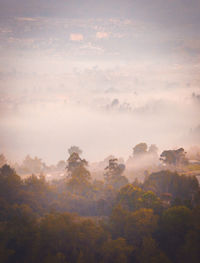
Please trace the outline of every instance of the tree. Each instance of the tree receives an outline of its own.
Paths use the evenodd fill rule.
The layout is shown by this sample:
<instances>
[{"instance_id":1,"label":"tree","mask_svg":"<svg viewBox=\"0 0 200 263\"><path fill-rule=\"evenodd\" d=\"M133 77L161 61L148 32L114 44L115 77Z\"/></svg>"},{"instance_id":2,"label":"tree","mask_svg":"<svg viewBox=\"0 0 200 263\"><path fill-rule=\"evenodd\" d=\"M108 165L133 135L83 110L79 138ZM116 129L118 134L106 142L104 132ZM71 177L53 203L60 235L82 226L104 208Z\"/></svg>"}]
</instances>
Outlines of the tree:
<instances>
[{"instance_id":1,"label":"tree","mask_svg":"<svg viewBox=\"0 0 200 263\"><path fill-rule=\"evenodd\" d=\"M133 156L136 157L143 155L147 153L147 149L148 147L146 143L140 143L136 145L133 149Z\"/></svg>"},{"instance_id":2,"label":"tree","mask_svg":"<svg viewBox=\"0 0 200 263\"><path fill-rule=\"evenodd\" d=\"M106 172L104 175L106 182L106 183L111 185L115 188L119 188L124 185L128 183L128 179L124 176L122 176L122 172L123 173L125 169L125 165L123 164L118 164L118 159L110 159L109 161L109 165L105 168Z\"/></svg>"},{"instance_id":3,"label":"tree","mask_svg":"<svg viewBox=\"0 0 200 263\"><path fill-rule=\"evenodd\" d=\"M7 164L0 168L0 198L4 199L5 201L9 203L13 203L19 201L21 188L22 186L22 182L20 178L16 173L10 166Z\"/></svg>"},{"instance_id":4,"label":"tree","mask_svg":"<svg viewBox=\"0 0 200 263\"><path fill-rule=\"evenodd\" d=\"M28 155L27 155L22 164L21 169L20 167L20 172L24 173L25 174L38 173L36 174L41 173L44 171L44 170L46 166L42 161L43 160L37 157L35 157L33 158Z\"/></svg>"},{"instance_id":5,"label":"tree","mask_svg":"<svg viewBox=\"0 0 200 263\"><path fill-rule=\"evenodd\" d=\"M102 252L102 246L106 239L107 241L107 234L103 230L101 226L97 225L94 221L87 219L80 219L79 217L69 213L51 213L42 218L39 223L40 225L40 229L38 237L39 238L38 243L37 259L33 262L40 262L44 263L51 262L55 263L59 262L74 262L81 263L92 262L90 263L103 262L99 259L103 257ZM52 262L52 258L54 259L58 257L60 261L56 260Z\"/></svg>"},{"instance_id":6,"label":"tree","mask_svg":"<svg viewBox=\"0 0 200 263\"><path fill-rule=\"evenodd\" d=\"M118 205L113 210L110 219L111 231L113 238L116 238L121 237L125 238L128 244L133 246L134 247L140 247L142 243L143 238L146 237L151 237L151 236L155 231L157 227L158 217L159 216L155 215L152 209L148 209L142 208L137 210L133 212L128 211L122 208L122 206Z\"/></svg>"},{"instance_id":7,"label":"tree","mask_svg":"<svg viewBox=\"0 0 200 263\"><path fill-rule=\"evenodd\" d=\"M78 153L74 152L72 152L67 160L67 168L66 166L68 173L68 175L71 176L72 172L79 167L83 167L88 165L87 161L84 159L82 159L80 158Z\"/></svg>"},{"instance_id":8,"label":"tree","mask_svg":"<svg viewBox=\"0 0 200 263\"><path fill-rule=\"evenodd\" d=\"M136 257L139 263L169 263L171 262L167 257L159 248L155 240L151 237L145 237L142 242L142 246L136 251Z\"/></svg>"},{"instance_id":9,"label":"tree","mask_svg":"<svg viewBox=\"0 0 200 263\"><path fill-rule=\"evenodd\" d=\"M106 177L119 176L122 174L125 169L125 165L123 164L118 164L118 159L110 159L109 161L109 165L104 169L108 171L105 174Z\"/></svg>"},{"instance_id":10,"label":"tree","mask_svg":"<svg viewBox=\"0 0 200 263\"><path fill-rule=\"evenodd\" d=\"M183 246L182 246L180 250L179 262L187 263L188 262L195 263L199 263L200 261L200 216L200 206L198 206L191 211L191 221L192 225L191 229L187 232L185 238L185 242Z\"/></svg>"},{"instance_id":11,"label":"tree","mask_svg":"<svg viewBox=\"0 0 200 263\"><path fill-rule=\"evenodd\" d=\"M161 218L161 221L160 226L158 230L159 242L161 246L161 247L165 252L171 259L176 259L179 252L179 249L183 246L186 235L189 230L190 230L192 222L191 219L191 210L184 206L179 206L175 207L172 207L166 210L163 214Z\"/></svg>"},{"instance_id":12,"label":"tree","mask_svg":"<svg viewBox=\"0 0 200 263\"><path fill-rule=\"evenodd\" d=\"M123 238L119 238L115 240L109 240L103 244L103 261L105 263L127 263L130 255L133 250L133 248L132 247L127 245L126 240Z\"/></svg>"},{"instance_id":13,"label":"tree","mask_svg":"<svg viewBox=\"0 0 200 263\"><path fill-rule=\"evenodd\" d=\"M76 154L80 155L82 154L82 150L77 146L71 146L68 150L68 152L70 156L74 153L78 153Z\"/></svg>"},{"instance_id":14,"label":"tree","mask_svg":"<svg viewBox=\"0 0 200 263\"><path fill-rule=\"evenodd\" d=\"M151 144L153 145L150 145L148 152L150 154L157 156L158 154L158 148L155 144Z\"/></svg>"},{"instance_id":15,"label":"tree","mask_svg":"<svg viewBox=\"0 0 200 263\"><path fill-rule=\"evenodd\" d=\"M88 164L86 160L80 158L78 153L73 152L70 156L67 161L68 165L67 166L68 176L68 180L67 184L69 188L73 193L80 194L86 194L90 186L90 182L91 178L90 172L86 168Z\"/></svg>"},{"instance_id":16,"label":"tree","mask_svg":"<svg viewBox=\"0 0 200 263\"><path fill-rule=\"evenodd\" d=\"M43 213L48 210L50 206L53 199L53 194L55 194L53 190L53 188L46 180L44 175L36 176L37 175L32 175L30 176L24 180L23 184L23 188L25 192L23 197L24 199L23 201L29 205L32 209L38 213Z\"/></svg>"},{"instance_id":17,"label":"tree","mask_svg":"<svg viewBox=\"0 0 200 263\"><path fill-rule=\"evenodd\" d=\"M117 203L121 205L124 209L126 209L130 211L135 211L141 208L150 208L154 210L154 212L160 212L161 208L161 203L160 198L156 196L156 194L151 191L143 191L141 188L137 187L132 186L134 185L129 184L121 188L117 196Z\"/></svg>"},{"instance_id":18,"label":"tree","mask_svg":"<svg viewBox=\"0 0 200 263\"><path fill-rule=\"evenodd\" d=\"M6 232L7 242L6 246L9 250L14 252L9 256L9 261L7 262L24 262L22 263L28 262L32 263L36 261L33 260L34 255L33 251L37 229L36 222L36 218L34 214L30 208L26 205L18 205L16 204L11 207L9 216L9 220L7 222L6 227L7 225Z\"/></svg>"},{"instance_id":19,"label":"tree","mask_svg":"<svg viewBox=\"0 0 200 263\"><path fill-rule=\"evenodd\" d=\"M124 222L125 228L125 237L128 243L128 244L132 244L133 246L140 247L142 244L144 238L147 237L151 237L157 228L158 222L158 216L154 214L153 209L148 209L142 208L134 212L130 212L127 217L125 224Z\"/></svg>"},{"instance_id":20,"label":"tree","mask_svg":"<svg viewBox=\"0 0 200 263\"><path fill-rule=\"evenodd\" d=\"M198 180L193 176L188 176L180 175L176 172L173 172L165 170L164 171L160 171L155 173L150 174L145 180L143 186L144 190L150 190L156 193L160 196L167 193L167 194L171 194L173 199L178 198L181 200L189 200L193 201L196 195L198 194L199 188Z\"/></svg>"},{"instance_id":21,"label":"tree","mask_svg":"<svg viewBox=\"0 0 200 263\"><path fill-rule=\"evenodd\" d=\"M176 150L166 150L162 152L160 156L160 160L166 165L171 165L175 166L182 165L186 165L188 163L188 159L186 157L186 153L183 148L180 148Z\"/></svg>"}]
</instances>

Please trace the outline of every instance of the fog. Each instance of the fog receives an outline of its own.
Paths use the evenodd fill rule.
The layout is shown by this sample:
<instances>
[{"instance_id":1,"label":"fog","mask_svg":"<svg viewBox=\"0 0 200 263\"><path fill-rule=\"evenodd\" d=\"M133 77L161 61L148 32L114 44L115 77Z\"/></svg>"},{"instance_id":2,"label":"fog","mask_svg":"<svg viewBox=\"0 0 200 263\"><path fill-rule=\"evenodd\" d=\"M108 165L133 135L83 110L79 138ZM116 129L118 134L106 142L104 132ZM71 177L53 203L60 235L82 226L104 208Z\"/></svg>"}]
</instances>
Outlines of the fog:
<instances>
[{"instance_id":1,"label":"fog","mask_svg":"<svg viewBox=\"0 0 200 263\"><path fill-rule=\"evenodd\" d=\"M4 14L0 22L0 63L0 152L4 153L10 160L22 161L27 154L40 156L46 163L55 163L59 160L66 158L68 148L74 144L79 146L83 149L85 158L92 162L102 160L107 156L113 154L128 159L134 145L143 141L149 144L156 144L161 151L166 148L187 147L194 145L199 145L199 127L200 123L199 112L200 107L199 70L199 46L198 13L194 7L198 4L194 0L190 10L186 2L174 1L167 4L164 9L158 2L147 11L146 1L136 1L137 12L130 13L131 3L125 5L119 0L116 7L112 1L109 5L109 16L105 8L94 1L92 11L90 7L90 1L86 1L87 12L83 12L77 4L62 5L52 2L47 10L44 6L36 5L31 2L29 7L21 1L23 8L14 10L10 0L4 7Z\"/></svg>"},{"instance_id":2,"label":"fog","mask_svg":"<svg viewBox=\"0 0 200 263\"><path fill-rule=\"evenodd\" d=\"M125 78L123 74L125 68L121 68L111 71L93 69L89 72L72 73L71 78L64 76L69 82L68 86L63 79L63 86L56 82L56 78L41 77L37 78L38 87L34 82L34 77L23 77L10 76L10 87L5 92L1 100L1 120L0 124L1 134L1 152L5 153L10 159L22 160L27 153L39 156L47 162L54 163L61 159L66 159L67 149L72 145L78 145L83 149L85 157L90 161L101 160L110 154L127 158L130 154L134 145L140 142L145 142L158 145L161 152L164 148L187 147L198 144L199 140L198 126L200 122L198 114L200 105L194 88L192 94L189 88L157 88L151 79L144 84L134 84L130 70ZM143 76L149 77L146 71ZM122 87L130 85L126 90ZM118 83L114 78L118 77ZM104 82L103 77L108 79ZM108 86L112 87L109 91Z\"/></svg>"},{"instance_id":3,"label":"fog","mask_svg":"<svg viewBox=\"0 0 200 263\"><path fill-rule=\"evenodd\" d=\"M113 154L127 158L130 154L134 145L142 141L157 144L161 150L165 148L186 147L193 144L197 143L198 136L190 135L191 127L196 127L198 123L195 117L195 108L191 104L183 106L171 103L164 105L158 101L158 106L152 105L145 105L144 108L122 112L120 108L112 109L93 109L84 105L75 105L62 101L56 104L49 102L44 104L36 103L29 105L20 105L17 109L3 115L1 119L1 151L5 153L9 158L20 160L28 153L34 156L36 155L41 157L47 162L55 163L58 160L67 158L67 149L72 145L79 145L84 152L84 156L90 161L95 161L100 160L110 154Z\"/></svg>"}]
</instances>

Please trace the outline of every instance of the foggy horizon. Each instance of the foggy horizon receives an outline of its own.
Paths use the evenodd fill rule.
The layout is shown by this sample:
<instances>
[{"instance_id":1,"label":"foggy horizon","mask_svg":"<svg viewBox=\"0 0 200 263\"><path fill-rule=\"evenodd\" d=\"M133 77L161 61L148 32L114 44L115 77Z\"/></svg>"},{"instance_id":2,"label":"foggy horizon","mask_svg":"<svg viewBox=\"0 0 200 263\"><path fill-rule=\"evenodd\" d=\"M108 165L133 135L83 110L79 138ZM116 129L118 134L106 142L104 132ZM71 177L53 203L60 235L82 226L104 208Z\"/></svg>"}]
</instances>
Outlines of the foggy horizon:
<instances>
[{"instance_id":1,"label":"foggy horizon","mask_svg":"<svg viewBox=\"0 0 200 263\"><path fill-rule=\"evenodd\" d=\"M84 2L77 0L72 2L58 1L21 1L17 3L13 0L1 0L0 19L0 57L1 61L0 74L0 113L1 117L0 126L1 133L0 146L0 153L6 154L7 159L21 161L27 154L40 157L46 162L51 163L67 158L67 149L72 145L78 145L83 151L83 155L91 162L103 159L110 154L125 158L132 154L132 147L138 143L156 144L160 151L182 147L187 148L194 145L199 145L200 139L200 120L199 116L200 102L200 80L199 76L200 64L199 1L165 1L161 0L151 1L129 1L94 1L88 0Z\"/></svg>"}]
</instances>

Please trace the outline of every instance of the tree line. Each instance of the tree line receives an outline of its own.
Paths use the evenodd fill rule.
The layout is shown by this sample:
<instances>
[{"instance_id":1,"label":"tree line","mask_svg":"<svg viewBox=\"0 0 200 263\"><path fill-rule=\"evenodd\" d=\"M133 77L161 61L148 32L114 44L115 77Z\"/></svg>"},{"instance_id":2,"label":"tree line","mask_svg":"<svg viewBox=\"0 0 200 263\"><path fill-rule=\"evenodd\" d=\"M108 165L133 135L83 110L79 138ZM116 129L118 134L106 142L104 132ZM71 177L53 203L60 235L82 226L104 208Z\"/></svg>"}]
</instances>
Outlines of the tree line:
<instances>
[{"instance_id":1,"label":"tree line","mask_svg":"<svg viewBox=\"0 0 200 263\"><path fill-rule=\"evenodd\" d=\"M38 262L45 263L72 263L76 262L107 263L173 263L185 262L200 263L200 189L198 181L194 176L181 175L175 171L163 170L147 174L143 182L136 179L132 183L124 175L125 166L115 158L110 159L104 171L104 180L94 180L88 168L88 162L80 157L81 153L73 148L69 152L69 156L65 169L67 175L62 178L48 182L44 175L32 175L24 179L19 176L13 168L5 163L0 169L0 263L34 263ZM184 151L180 150L176 155L182 155Z\"/></svg>"}]
</instances>

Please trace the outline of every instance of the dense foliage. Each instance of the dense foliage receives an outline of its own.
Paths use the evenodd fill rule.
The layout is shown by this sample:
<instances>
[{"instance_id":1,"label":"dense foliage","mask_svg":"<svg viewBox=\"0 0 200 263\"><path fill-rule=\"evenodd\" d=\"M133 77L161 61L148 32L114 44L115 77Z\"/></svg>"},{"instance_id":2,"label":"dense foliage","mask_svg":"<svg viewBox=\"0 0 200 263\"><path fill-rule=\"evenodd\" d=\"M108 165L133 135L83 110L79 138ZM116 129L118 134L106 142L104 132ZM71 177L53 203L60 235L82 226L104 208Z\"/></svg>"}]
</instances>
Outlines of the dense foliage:
<instances>
[{"instance_id":1,"label":"dense foliage","mask_svg":"<svg viewBox=\"0 0 200 263\"><path fill-rule=\"evenodd\" d=\"M5 165L0 168L0 263L34 263L38 262L45 263L129 263L176 263L183 262L200 263L200 198L198 182L195 177L186 177L170 171L162 171L148 175L143 183L136 181L132 184L122 175L123 167L117 164L116 160L112 160L107 168L105 181L93 181L87 167L87 162L75 154L68 159L68 167L69 175L61 180L47 182L44 176L31 176L26 179L22 180L10 166ZM120 188L122 177L123 182Z\"/></svg>"}]
</instances>

